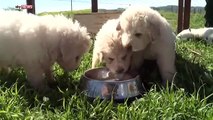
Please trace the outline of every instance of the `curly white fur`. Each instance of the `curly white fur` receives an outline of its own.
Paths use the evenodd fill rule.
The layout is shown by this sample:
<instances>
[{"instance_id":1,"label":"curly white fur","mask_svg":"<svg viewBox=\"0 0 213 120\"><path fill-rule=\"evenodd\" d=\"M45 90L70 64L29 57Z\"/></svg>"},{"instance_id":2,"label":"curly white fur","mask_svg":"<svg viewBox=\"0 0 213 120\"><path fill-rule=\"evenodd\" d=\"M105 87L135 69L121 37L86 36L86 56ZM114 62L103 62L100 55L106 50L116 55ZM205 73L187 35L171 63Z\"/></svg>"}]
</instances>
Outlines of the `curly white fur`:
<instances>
[{"instance_id":1,"label":"curly white fur","mask_svg":"<svg viewBox=\"0 0 213 120\"><path fill-rule=\"evenodd\" d=\"M116 30L116 26L118 23L118 19L111 19L104 23L102 27L99 31L96 36L96 40L95 40L93 52L92 67L93 69L99 63L104 62L106 63L106 67L115 75L120 75L120 76L128 70L130 62L131 54L131 50L127 48L124 48L121 43L121 37L119 32L117 31Z\"/></svg>"},{"instance_id":2,"label":"curly white fur","mask_svg":"<svg viewBox=\"0 0 213 120\"><path fill-rule=\"evenodd\" d=\"M171 81L176 71L175 68L175 36L169 24L165 18L161 16L158 12L148 7L142 6L132 6L128 8L120 15L119 19L119 23L117 26L117 30L122 32L122 42L123 46L132 46L132 50L134 51L133 56L133 64L131 65L133 70L135 69L137 70L143 63L144 58L145 59L153 59L157 60L157 62L163 81L164 85L165 84L167 80Z\"/></svg>"},{"instance_id":3,"label":"curly white fur","mask_svg":"<svg viewBox=\"0 0 213 120\"><path fill-rule=\"evenodd\" d=\"M44 80L44 74L52 80L51 66L56 62L66 71L71 71L77 68L80 63L80 59L83 54L89 50L90 46L90 38L85 27L81 27L77 21L73 21L61 15L54 16L50 15L44 16L38 16L21 12L13 11L1 11L0 14L1 17L0 22L0 67L17 66L22 66L26 71L27 76L29 81L34 88L41 90L48 88Z\"/></svg>"}]
</instances>

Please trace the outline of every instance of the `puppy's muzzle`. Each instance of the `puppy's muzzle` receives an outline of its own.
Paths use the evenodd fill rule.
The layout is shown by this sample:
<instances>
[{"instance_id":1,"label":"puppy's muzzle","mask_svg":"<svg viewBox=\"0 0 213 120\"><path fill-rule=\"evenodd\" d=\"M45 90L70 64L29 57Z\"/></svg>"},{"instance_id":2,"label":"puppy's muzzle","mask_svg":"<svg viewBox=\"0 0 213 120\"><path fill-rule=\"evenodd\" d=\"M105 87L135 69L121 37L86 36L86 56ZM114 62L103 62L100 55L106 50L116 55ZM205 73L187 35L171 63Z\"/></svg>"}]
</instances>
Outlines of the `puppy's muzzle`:
<instances>
[{"instance_id":1,"label":"puppy's muzzle","mask_svg":"<svg viewBox=\"0 0 213 120\"><path fill-rule=\"evenodd\" d=\"M121 68L121 67L117 69L116 72L118 74L120 74L124 72L124 68Z\"/></svg>"}]
</instances>

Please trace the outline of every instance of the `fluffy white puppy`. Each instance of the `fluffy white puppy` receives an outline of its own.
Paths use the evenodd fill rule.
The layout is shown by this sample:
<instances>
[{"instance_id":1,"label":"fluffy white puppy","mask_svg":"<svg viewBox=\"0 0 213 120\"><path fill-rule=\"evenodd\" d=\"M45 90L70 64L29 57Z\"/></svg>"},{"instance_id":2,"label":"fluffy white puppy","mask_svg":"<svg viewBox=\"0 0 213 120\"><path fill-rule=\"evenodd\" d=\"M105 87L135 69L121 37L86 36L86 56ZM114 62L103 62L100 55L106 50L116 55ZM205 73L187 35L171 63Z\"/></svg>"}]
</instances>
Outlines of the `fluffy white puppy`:
<instances>
[{"instance_id":1,"label":"fluffy white puppy","mask_svg":"<svg viewBox=\"0 0 213 120\"><path fill-rule=\"evenodd\" d=\"M208 43L212 43L213 41L213 28L211 27L207 28L203 28L193 29L186 29L180 32L176 37L178 39L182 39L197 38L203 39Z\"/></svg>"},{"instance_id":2,"label":"fluffy white puppy","mask_svg":"<svg viewBox=\"0 0 213 120\"><path fill-rule=\"evenodd\" d=\"M104 23L102 27L99 31L96 36L96 39L94 45L92 63L92 68L96 67L99 63L103 62L105 63L107 68L116 76L120 78L128 69L130 65L131 51L131 49L129 48L124 48L121 43L121 37L119 32L117 31L116 30L116 26L118 23L118 19L111 19Z\"/></svg>"},{"instance_id":3,"label":"fluffy white puppy","mask_svg":"<svg viewBox=\"0 0 213 120\"><path fill-rule=\"evenodd\" d=\"M4 11L0 13L1 18L0 21L0 67L17 66L22 66L25 70L29 81L33 87L39 90L45 90L49 88L44 80L44 76L45 74L52 83L52 79L51 66L56 62L66 71L71 71L77 68L80 63L80 59L83 54L89 50L90 46L90 38L85 27L81 27L77 21L73 22L73 21L63 16L53 16L49 15L45 16L38 16L21 12L13 11Z\"/></svg>"},{"instance_id":4,"label":"fluffy white puppy","mask_svg":"<svg viewBox=\"0 0 213 120\"><path fill-rule=\"evenodd\" d=\"M158 12L148 7L142 6L136 7L138 6L132 6L128 8L120 15L119 19L119 23L117 26L117 30L122 32L122 43L123 47L132 46L132 51L134 51L133 60L132 69L138 70L143 62L144 59L152 59L156 60L163 80L163 82L165 85L167 80L171 81L176 71L175 66L175 36L169 24L165 18L161 16Z\"/></svg>"}]
</instances>

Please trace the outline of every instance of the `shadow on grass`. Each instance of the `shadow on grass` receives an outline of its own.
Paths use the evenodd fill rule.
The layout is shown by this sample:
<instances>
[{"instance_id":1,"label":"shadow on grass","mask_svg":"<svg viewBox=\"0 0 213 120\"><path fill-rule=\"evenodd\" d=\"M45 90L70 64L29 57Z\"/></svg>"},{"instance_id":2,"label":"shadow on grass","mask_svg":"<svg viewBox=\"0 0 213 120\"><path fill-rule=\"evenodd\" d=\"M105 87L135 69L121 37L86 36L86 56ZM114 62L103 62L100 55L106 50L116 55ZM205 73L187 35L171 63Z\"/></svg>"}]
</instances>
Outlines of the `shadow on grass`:
<instances>
[{"instance_id":1,"label":"shadow on grass","mask_svg":"<svg viewBox=\"0 0 213 120\"><path fill-rule=\"evenodd\" d=\"M44 104L41 106L45 107L49 106L50 107L57 107L62 106L63 99L66 99L72 97L72 95L76 94L77 86L78 86L78 82L72 78L71 74L65 74L55 75L56 84L53 86L51 86L52 90L51 92L46 93L42 93L35 90L30 86L26 78L26 75L23 69L21 68L14 68L16 69L12 69L12 71L8 73L2 72L0 74L0 80L1 90L4 91L11 89L11 92L18 91L18 95L19 95L24 98L31 107L37 106L41 104Z\"/></svg>"},{"instance_id":2,"label":"shadow on grass","mask_svg":"<svg viewBox=\"0 0 213 120\"><path fill-rule=\"evenodd\" d=\"M178 88L184 88L186 92L191 93L195 92L199 94L201 99L208 96L213 93L213 70L210 71L208 70L203 66L197 63L196 64L188 61L179 55L177 55L176 67L178 72L175 79L175 83ZM213 96L212 96L208 98L209 103L210 102L213 100Z\"/></svg>"},{"instance_id":3,"label":"shadow on grass","mask_svg":"<svg viewBox=\"0 0 213 120\"><path fill-rule=\"evenodd\" d=\"M174 82L175 88L184 88L184 89L187 94L191 94L194 93L199 95L200 99L202 99L209 96L209 95L213 93L213 70L210 71L208 70L203 66L199 64L193 63L184 59L181 55L177 54L176 55L176 64L177 74L175 75ZM144 65L142 67L140 75L142 76L143 83L144 83L147 89L149 90L152 86L157 84L159 91L162 87L161 82L162 81L159 72L158 68L155 66L157 66L156 61L145 61ZM213 96L210 96L207 100L207 102L212 102L213 98Z\"/></svg>"}]
</instances>

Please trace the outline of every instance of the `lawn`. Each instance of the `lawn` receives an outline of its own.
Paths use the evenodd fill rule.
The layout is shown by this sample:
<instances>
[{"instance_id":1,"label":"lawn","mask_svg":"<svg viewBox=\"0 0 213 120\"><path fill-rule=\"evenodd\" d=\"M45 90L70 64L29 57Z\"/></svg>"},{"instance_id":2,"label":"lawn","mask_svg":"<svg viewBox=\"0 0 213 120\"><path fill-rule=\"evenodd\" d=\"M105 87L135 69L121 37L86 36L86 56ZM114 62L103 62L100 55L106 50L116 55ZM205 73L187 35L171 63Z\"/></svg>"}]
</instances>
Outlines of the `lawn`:
<instances>
[{"instance_id":1,"label":"lawn","mask_svg":"<svg viewBox=\"0 0 213 120\"><path fill-rule=\"evenodd\" d=\"M2 71L0 74L0 119L12 120L16 119L37 120L64 119L89 120L99 119L132 120L148 120L165 119L192 120L190 119L199 120L211 120L213 117L213 107L212 103L213 85L213 45L210 45L201 40L190 40L186 41L176 41L177 57L176 63L177 69L177 73L175 77L174 84L164 89L158 87L158 85L153 85L149 91L140 99L136 100L130 104L125 103L117 104L112 101L100 101L98 98L92 102L87 101L86 97L81 93L78 87L80 77L84 71L91 67L91 51L84 56L78 70L72 72L67 75L56 64L54 67L54 72L55 78L58 82L58 87L51 93L43 95L36 92L30 87L26 81L26 76L22 68L15 68L8 74ZM192 14L190 26L195 28L199 27L203 27L205 20L204 22L203 14ZM177 13L163 12L162 10L161 13L171 24L175 32L177 25ZM72 13L64 12L68 16L72 16ZM158 80L157 78L153 78L153 82Z\"/></svg>"}]
</instances>

